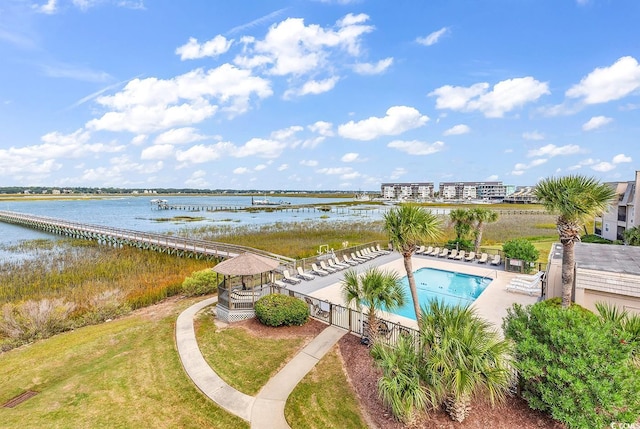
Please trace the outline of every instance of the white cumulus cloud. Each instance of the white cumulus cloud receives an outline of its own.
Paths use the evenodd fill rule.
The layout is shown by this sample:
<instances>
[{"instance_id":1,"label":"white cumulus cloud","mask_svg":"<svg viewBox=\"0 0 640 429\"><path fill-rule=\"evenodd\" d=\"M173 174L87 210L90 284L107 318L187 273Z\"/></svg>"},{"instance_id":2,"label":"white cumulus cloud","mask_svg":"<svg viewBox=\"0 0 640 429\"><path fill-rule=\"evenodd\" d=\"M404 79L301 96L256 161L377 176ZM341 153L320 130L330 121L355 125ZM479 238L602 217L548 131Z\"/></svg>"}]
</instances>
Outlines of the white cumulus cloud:
<instances>
[{"instance_id":1,"label":"white cumulus cloud","mask_svg":"<svg viewBox=\"0 0 640 429\"><path fill-rule=\"evenodd\" d=\"M201 44L196 38L190 37L187 43L177 48L175 53L180 56L181 60L197 59L207 57L216 57L228 51L234 40L227 40L223 35L217 35L212 39Z\"/></svg>"},{"instance_id":2,"label":"white cumulus cloud","mask_svg":"<svg viewBox=\"0 0 640 429\"><path fill-rule=\"evenodd\" d=\"M540 140L544 140L545 136L541 133L537 131L532 131L534 132L523 132L522 137L526 140L533 140L535 141Z\"/></svg>"},{"instance_id":3,"label":"white cumulus cloud","mask_svg":"<svg viewBox=\"0 0 640 429\"><path fill-rule=\"evenodd\" d=\"M579 98L586 104L598 104L620 99L637 91L640 89L640 66L635 58L628 55L617 60L614 64L609 67L597 68L581 80L580 83L573 86L566 92L566 96L570 98Z\"/></svg>"},{"instance_id":4,"label":"white cumulus cloud","mask_svg":"<svg viewBox=\"0 0 640 429\"><path fill-rule=\"evenodd\" d=\"M393 63L393 57L388 57L388 58L381 60L376 63L358 63L353 66L354 71L359 74L364 75L375 75L384 73Z\"/></svg>"},{"instance_id":5,"label":"white cumulus cloud","mask_svg":"<svg viewBox=\"0 0 640 429\"><path fill-rule=\"evenodd\" d=\"M359 154L357 153L346 153L341 157L341 161L344 162L353 162L359 159Z\"/></svg>"},{"instance_id":6,"label":"white cumulus cloud","mask_svg":"<svg viewBox=\"0 0 640 429\"><path fill-rule=\"evenodd\" d=\"M596 116L594 117L593 117L588 121L582 125L582 129L585 131L590 131L601 127L604 126L613 121L613 119L609 117L601 116Z\"/></svg>"},{"instance_id":7,"label":"white cumulus cloud","mask_svg":"<svg viewBox=\"0 0 640 429\"><path fill-rule=\"evenodd\" d=\"M436 108L467 112L480 111L487 117L498 118L515 109L537 100L543 95L550 93L547 83L538 81L532 77L524 77L505 80L495 84L490 91L488 83L478 83L468 87L459 87L446 85L431 92L427 95L436 97Z\"/></svg>"},{"instance_id":8,"label":"white cumulus cloud","mask_svg":"<svg viewBox=\"0 0 640 429\"><path fill-rule=\"evenodd\" d=\"M362 141L372 140L378 137L386 135L397 135L412 129L422 127L429 119L426 115L422 115L418 110L412 107L404 106L393 106L388 109L384 118L373 117L357 122L351 121L338 127L338 134L343 137Z\"/></svg>"},{"instance_id":9,"label":"white cumulus cloud","mask_svg":"<svg viewBox=\"0 0 640 429\"><path fill-rule=\"evenodd\" d=\"M578 145L573 145L557 146L553 144L549 144L536 149L529 150L526 157L542 157L540 156L552 157L566 155L571 155L579 153L583 151Z\"/></svg>"},{"instance_id":10,"label":"white cumulus cloud","mask_svg":"<svg viewBox=\"0 0 640 429\"><path fill-rule=\"evenodd\" d=\"M182 128L175 128L162 133L155 138L154 143L157 144L181 144L190 143L198 141L207 139L207 136L202 135L197 132L197 129L190 127L184 127Z\"/></svg>"},{"instance_id":11,"label":"white cumulus cloud","mask_svg":"<svg viewBox=\"0 0 640 429\"><path fill-rule=\"evenodd\" d=\"M467 125L463 124L458 124L448 129L443 132L443 135L447 136L452 135L457 135L466 134L470 132L472 130Z\"/></svg>"}]
</instances>

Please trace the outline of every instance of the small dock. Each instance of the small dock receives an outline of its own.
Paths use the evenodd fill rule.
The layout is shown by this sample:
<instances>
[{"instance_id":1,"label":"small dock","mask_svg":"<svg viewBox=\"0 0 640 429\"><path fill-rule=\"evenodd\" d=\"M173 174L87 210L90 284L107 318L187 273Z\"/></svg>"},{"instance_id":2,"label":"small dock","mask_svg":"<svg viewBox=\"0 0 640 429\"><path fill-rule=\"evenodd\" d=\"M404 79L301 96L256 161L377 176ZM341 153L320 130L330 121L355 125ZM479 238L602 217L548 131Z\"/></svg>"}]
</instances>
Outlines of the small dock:
<instances>
[{"instance_id":1,"label":"small dock","mask_svg":"<svg viewBox=\"0 0 640 429\"><path fill-rule=\"evenodd\" d=\"M130 246L174 255L182 257L192 257L198 259L219 259L231 258L243 253L248 252L274 259L283 265L296 264L294 259L250 247L210 241L185 238L175 236L142 232L104 226L80 223L47 217L7 211L0 211L0 221L40 230L47 232L71 237L96 241L100 243L115 246Z\"/></svg>"}]
</instances>

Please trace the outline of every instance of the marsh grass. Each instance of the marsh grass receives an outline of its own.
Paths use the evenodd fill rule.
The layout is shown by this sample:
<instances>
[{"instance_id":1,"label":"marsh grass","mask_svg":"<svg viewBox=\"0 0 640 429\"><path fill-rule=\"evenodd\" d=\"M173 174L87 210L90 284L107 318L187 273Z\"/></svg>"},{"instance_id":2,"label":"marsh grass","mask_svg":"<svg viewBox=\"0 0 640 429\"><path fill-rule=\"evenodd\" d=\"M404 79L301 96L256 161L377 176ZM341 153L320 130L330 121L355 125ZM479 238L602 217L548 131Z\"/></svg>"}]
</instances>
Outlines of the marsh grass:
<instances>
[{"instance_id":1,"label":"marsh grass","mask_svg":"<svg viewBox=\"0 0 640 429\"><path fill-rule=\"evenodd\" d=\"M27 390L36 390L39 394L12 409L0 408L0 427L15 428L204 428L221 429L249 428L247 423L221 409L205 397L189 380L182 367L174 347L174 324L178 313L195 301L187 300L162 305L171 305L165 316L155 317L140 315L133 315L108 323L86 327L58 335L45 341L39 341L27 347L0 354L0 404Z\"/></svg>"},{"instance_id":2,"label":"marsh grass","mask_svg":"<svg viewBox=\"0 0 640 429\"><path fill-rule=\"evenodd\" d=\"M342 247L342 243L347 241L352 245L374 241L387 241L387 236L383 231L381 222L366 222L318 221L312 222L278 223L266 225L250 226L209 226L180 231L181 235L208 240L217 241L248 246L295 258L303 258L316 255L320 245L327 245L331 248L338 249Z\"/></svg>"},{"instance_id":3,"label":"marsh grass","mask_svg":"<svg viewBox=\"0 0 640 429\"><path fill-rule=\"evenodd\" d=\"M275 339L255 336L244 329L231 327L223 329L217 329L211 316L203 315L197 319L195 325L196 337L201 351L205 359L218 375L230 385L240 391L251 396L257 394L270 378L276 374L280 368L298 352L304 342L304 338Z\"/></svg>"},{"instance_id":4,"label":"marsh grass","mask_svg":"<svg viewBox=\"0 0 640 429\"><path fill-rule=\"evenodd\" d=\"M339 421L339 427L344 429L367 428L363 417L359 411L360 407L348 382L344 373L342 361L335 348L328 352L323 358L304 378L295 388L287 400L285 408L285 416L291 427L296 428L320 429L334 427Z\"/></svg>"}]
</instances>

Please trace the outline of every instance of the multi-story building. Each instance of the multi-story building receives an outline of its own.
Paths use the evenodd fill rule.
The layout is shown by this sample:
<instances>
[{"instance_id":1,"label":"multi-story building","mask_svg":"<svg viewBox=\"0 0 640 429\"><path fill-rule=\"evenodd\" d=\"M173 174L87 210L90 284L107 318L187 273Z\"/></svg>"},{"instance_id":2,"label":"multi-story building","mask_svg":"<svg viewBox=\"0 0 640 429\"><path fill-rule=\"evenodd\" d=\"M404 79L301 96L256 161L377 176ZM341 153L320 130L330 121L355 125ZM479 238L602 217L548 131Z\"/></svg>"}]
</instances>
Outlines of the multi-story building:
<instances>
[{"instance_id":1,"label":"multi-story building","mask_svg":"<svg viewBox=\"0 0 640 429\"><path fill-rule=\"evenodd\" d=\"M385 183L381 184L381 194L384 199L403 200L424 200L433 198L434 186L434 182L422 182L418 183Z\"/></svg>"},{"instance_id":2,"label":"multi-story building","mask_svg":"<svg viewBox=\"0 0 640 429\"><path fill-rule=\"evenodd\" d=\"M446 199L465 200L474 199L497 200L505 198L507 194L507 187L501 182L441 182L439 185L440 198Z\"/></svg>"},{"instance_id":3,"label":"multi-story building","mask_svg":"<svg viewBox=\"0 0 640 429\"><path fill-rule=\"evenodd\" d=\"M638 225L635 221L635 202L640 201L640 171L636 171L634 181L622 182L613 182L609 183L616 191L617 196L612 203L608 211L595 218L594 229L594 234L609 240L624 240L623 232Z\"/></svg>"}]
</instances>

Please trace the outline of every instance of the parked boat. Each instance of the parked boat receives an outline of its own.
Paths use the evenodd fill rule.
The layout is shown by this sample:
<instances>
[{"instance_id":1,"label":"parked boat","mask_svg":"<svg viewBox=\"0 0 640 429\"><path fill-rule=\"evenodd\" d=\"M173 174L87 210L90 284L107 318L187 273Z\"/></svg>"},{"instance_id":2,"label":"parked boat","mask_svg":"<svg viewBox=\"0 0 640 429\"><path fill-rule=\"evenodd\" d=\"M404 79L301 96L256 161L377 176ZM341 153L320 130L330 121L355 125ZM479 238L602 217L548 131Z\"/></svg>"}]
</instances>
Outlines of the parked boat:
<instances>
[{"instance_id":1,"label":"parked boat","mask_svg":"<svg viewBox=\"0 0 640 429\"><path fill-rule=\"evenodd\" d=\"M291 203L286 201L281 200L277 201L272 201L265 197L262 199L257 199L253 197L252 196L251 204L255 206L273 206L284 205L288 205Z\"/></svg>"}]
</instances>

